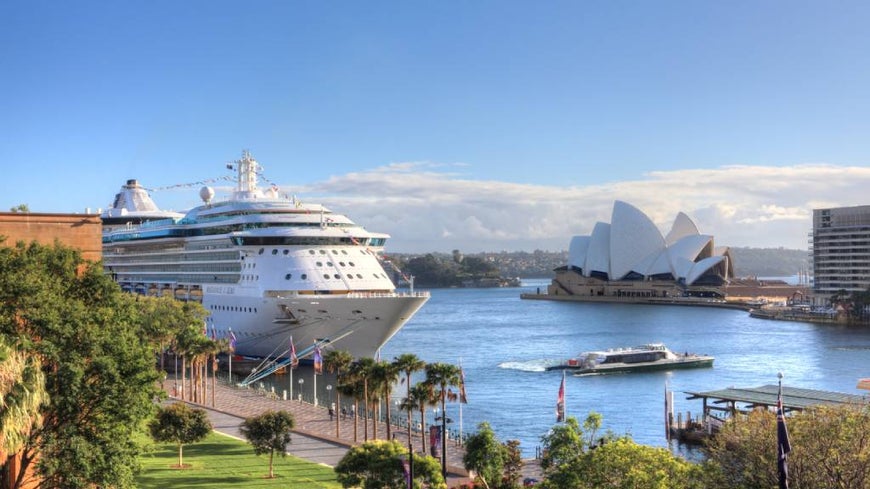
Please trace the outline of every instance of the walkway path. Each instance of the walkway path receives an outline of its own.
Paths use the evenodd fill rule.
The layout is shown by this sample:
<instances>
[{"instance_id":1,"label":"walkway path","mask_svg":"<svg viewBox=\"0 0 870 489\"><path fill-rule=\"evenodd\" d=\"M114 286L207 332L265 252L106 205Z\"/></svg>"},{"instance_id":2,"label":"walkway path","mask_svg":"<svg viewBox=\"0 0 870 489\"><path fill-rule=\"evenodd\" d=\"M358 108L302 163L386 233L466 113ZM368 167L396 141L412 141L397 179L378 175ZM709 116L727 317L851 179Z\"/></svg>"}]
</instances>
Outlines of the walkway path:
<instances>
[{"instance_id":1,"label":"walkway path","mask_svg":"<svg viewBox=\"0 0 870 489\"><path fill-rule=\"evenodd\" d=\"M218 383L213 394L209 385L206 405L198 405L206 409L216 431L240 438L239 427L244 418L258 415L268 410L285 410L293 414L296 424L288 453L304 459L335 466L351 446L362 443L364 438L363 419L359 419L356 438L354 438L354 420L350 417L340 419L340 435L336 437L336 421L330 419L328 409L324 406L317 406L300 400L281 400L270 393L251 388L238 388ZM448 439L447 448L448 486L452 487L469 480L462 461L465 449ZM407 446L407 429L393 428L393 438ZM421 451L420 433L412 433L412 444L416 453ZM170 376L164 384L171 399L177 399L173 395L174 379ZM377 438L386 439L386 424L380 421L377 425ZM369 420L369 439L374 438Z\"/></svg>"}]
</instances>

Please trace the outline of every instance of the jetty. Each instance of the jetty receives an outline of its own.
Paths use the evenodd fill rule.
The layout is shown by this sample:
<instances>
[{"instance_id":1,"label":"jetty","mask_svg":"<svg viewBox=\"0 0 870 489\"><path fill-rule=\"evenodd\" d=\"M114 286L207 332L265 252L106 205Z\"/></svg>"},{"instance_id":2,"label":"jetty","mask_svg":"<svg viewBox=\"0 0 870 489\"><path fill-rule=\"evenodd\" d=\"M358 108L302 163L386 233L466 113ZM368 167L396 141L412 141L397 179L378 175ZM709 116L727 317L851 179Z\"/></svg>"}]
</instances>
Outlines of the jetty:
<instances>
[{"instance_id":1,"label":"jetty","mask_svg":"<svg viewBox=\"0 0 870 489\"><path fill-rule=\"evenodd\" d=\"M779 385L768 384L756 387L732 387L708 391L690 391L684 392L689 400L702 399L702 415L693 417L689 412L684 420L680 412L676 417L670 408L674 403L668 402L670 393L666 393L666 432L669 437L687 443L699 443L716 432L728 419L755 409L774 409L778 401ZM799 412L812 407L822 405L840 405L847 404L858 405L867 404L870 400L867 395L858 395L838 392L782 386L782 400L784 412Z\"/></svg>"}]
</instances>

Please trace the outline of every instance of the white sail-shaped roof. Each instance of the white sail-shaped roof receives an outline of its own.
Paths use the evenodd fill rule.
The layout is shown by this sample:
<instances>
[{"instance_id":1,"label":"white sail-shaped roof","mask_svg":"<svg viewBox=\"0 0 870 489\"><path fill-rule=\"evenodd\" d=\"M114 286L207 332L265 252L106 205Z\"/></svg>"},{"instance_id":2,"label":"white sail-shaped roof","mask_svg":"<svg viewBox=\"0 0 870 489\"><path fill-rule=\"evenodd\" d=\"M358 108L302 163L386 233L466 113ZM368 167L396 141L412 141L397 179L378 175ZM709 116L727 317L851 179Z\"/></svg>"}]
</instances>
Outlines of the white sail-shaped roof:
<instances>
[{"instance_id":1,"label":"white sail-shaped roof","mask_svg":"<svg viewBox=\"0 0 870 489\"><path fill-rule=\"evenodd\" d=\"M587 253L585 266L583 267L583 274L588 278L593 271L602 272L608 274L608 277L613 277L610 273L610 254L611 232L611 225L603 222L597 222L592 233Z\"/></svg>"},{"instance_id":2,"label":"white sail-shaped roof","mask_svg":"<svg viewBox=\"0 0 870 489\"><path fill-rule=\"evenodd\" d=\"M692 284L706 272L727 258L723 256L715 256L706 258L694 264L690 273L686 280L686 284Z\"/></svg>"},{"instance_id":3,"label":"white sail-shaped roof","mask_svg":"<svg viewBox=\"0 0 870 489\"><path fill-rule=\"evenodd\" d=\"M672 245L681 239L688 236L700 234L698 229L694 222L683 212L678 212L671 229L665 238L666 245L671 246Z\"/></svg>"},{"instance_id":4,"label":"white sail-shaped roof","mask_svg":"<svg viewBox=\"0 0 870 489\"><path fill-rule=\"evenodd\" d=\"M576 267L585 270L587 254L591 238L590 236L574 236L571 241L569 248L568 259L568 263L569 267Z\"/></svg>"},{"instance_id":5,"label":"white sail-shaped roof","mask_svg":"<svg viewBox=\"0 0 870 489\"><path fill-rule=\"evenodd\" d=\"M612 212L610 250L611 279L618 280L626 276L636 264L653 254L657 254L665 250L665 242L655 224L642 212L633 206L621 201L616 201Z\"/></svg>"}]
</instances>

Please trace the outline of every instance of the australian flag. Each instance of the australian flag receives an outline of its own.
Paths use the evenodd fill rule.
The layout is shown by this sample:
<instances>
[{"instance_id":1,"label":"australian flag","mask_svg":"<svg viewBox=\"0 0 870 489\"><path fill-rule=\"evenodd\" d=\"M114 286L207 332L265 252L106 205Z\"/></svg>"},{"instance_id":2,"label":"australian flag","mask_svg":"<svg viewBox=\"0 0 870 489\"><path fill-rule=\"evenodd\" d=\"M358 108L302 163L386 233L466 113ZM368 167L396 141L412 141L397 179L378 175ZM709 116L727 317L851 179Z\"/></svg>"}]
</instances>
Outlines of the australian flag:
<instances>
[{"instance_id":1,"label":"australian flag","mask_svg":"<svg viewBox=\"0 0 870 489\"><path fill-rule=\"evenodd\" d=\"M777 407L777 448L778 462L779 484L779 489L789 489L788 478L788 473L787 458L791 448L783 408L781 392L779 393Z\"/></svg>"}]
</instances>

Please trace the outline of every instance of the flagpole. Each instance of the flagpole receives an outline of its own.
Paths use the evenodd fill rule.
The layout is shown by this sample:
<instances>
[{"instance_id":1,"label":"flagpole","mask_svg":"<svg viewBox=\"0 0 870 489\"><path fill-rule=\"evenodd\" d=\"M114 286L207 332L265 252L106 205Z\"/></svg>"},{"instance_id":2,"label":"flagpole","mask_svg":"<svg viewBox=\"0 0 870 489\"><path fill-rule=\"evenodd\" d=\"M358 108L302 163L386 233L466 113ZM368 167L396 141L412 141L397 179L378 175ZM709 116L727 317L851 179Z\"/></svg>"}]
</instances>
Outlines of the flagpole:
<instances>
[{"instance_id":1,"label":"flagpole","mask_svg":"<svg viewBox=\"0 0 870 489\"><path fill-rule=\"evenodd\" d=\"M567 408L566 404L567 404L566 400L563 399L563 420L564 422L567 418ZM566 376L566 371L564 368L562 371L562 383L564 389Z\"/></svg>"},{"instance_id":2,"label":"flagpole","mask_svg":"<svg viewBox=\"0 0 870 489\"><path fill-rule=\"evenodd\" d=\"M461 446L463 442L463 416L462 405L463 403L460 395L459 404L459 442ZM460 372L462 372L461 356L459 362ZM462 380L464 385L464 379L463 380Z\"/></svg>"}]
</instances>

